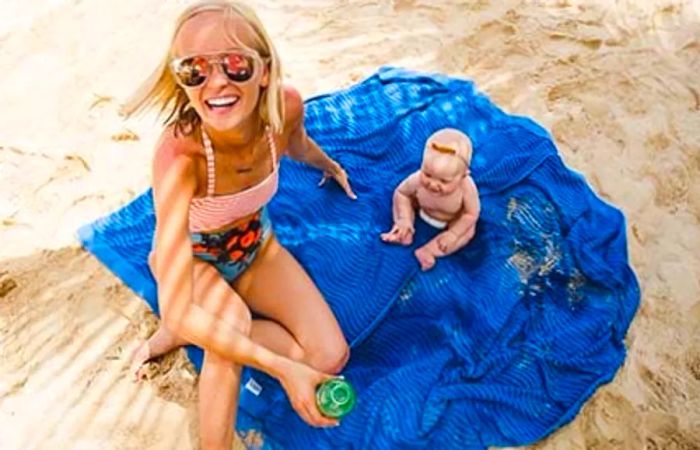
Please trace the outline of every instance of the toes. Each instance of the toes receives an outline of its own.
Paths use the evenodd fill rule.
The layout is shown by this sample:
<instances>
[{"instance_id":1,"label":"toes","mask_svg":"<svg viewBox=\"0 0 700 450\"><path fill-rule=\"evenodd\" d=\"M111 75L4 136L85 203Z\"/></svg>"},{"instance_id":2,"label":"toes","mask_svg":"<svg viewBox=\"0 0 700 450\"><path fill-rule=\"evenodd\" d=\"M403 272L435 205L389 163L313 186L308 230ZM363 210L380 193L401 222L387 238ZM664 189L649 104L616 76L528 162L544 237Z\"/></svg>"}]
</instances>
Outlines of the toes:
<instances>
[{"instance_id":1,"label":"toes","mask_svg":"<svg viewBox=\"0 0 700 450\"><path fill-rule=\"evenodd\" d=\"M131 355L131 363L129 367L129 371L132 375L133 381L139 381L145 378L146 370L145 372L145 367L150 357L150 352L148 342L144 341L134 349Z\"/></svg>"}]
</instances>

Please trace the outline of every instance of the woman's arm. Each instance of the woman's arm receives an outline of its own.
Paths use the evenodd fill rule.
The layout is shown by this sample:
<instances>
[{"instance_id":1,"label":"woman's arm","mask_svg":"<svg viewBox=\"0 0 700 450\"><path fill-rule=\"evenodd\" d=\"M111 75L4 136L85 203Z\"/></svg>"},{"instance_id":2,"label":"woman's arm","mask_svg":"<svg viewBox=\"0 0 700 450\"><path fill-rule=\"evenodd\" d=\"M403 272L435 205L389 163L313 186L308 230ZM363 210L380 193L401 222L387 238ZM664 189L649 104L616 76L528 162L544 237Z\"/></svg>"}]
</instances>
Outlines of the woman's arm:
<instances>
[{"instance_id":1,"label":"woman's arm","mask_svg":"<svg viewBox=\"0 0 700 450\"><path fill-rule=\"evenodd\" d=\"M159 304L165 324L171 331L196 345L216 353L227 359L262 370L278 378L291 361L256 344L234 326L196 305L193 300L193 258L188 226L190 202L196 191L196 173L193 158L186 155L178 154L171 148L159 148L154 166L153 188L157 221L155 255L155 263Z\"/></svg>"},{"instance_id":2,"label":"woman's arm","mask_svg":"<svg viewBox=\"0 0 700 450\"><path fill-rule=\"evenodd\" d=\"M327 179L333 177L341 186L349 197L356 199L356 196L350 187L347 174L341 165L328 156L313 139L308 136L304 124L304 105L299 92L290 87L286 87L284 92L285 98L286 125L290 130L289 141L287 151L288 156L296 160L310 165L322 171L324 175L320 185L324 184Z\"/></svg>"},{"instance_id":3,"label":"woman's arm","mask_svg":"<svg viewBox=\"0 0 700 450\"><path fill-rule=\"evenodd\" d=\"M251 340L248 336L239 332L234 326L220 319L195 303L191 303L184 312L181 319L174 316L165 323L177 334L188 341L207 350L212 351L227 359L242 365L250 366L267 373L277 379L281 379L291 368L292 361L267 349Z\"/></svg>"},{"instance_id":4,"label":"woman's arm","mask_svg":"<svg viewBox=\"0 0 700 450\"><path fill-rule=\"evenodd\" d=\"M340 169L340 165L330 158L307 134L304 124L304 106L303 101L298 91L290 87L285 87L284 92L285 102L286 126L290 131L287 152L288 156L298 161L303 162L325 172L333 173Z\"/></svg>"}]
</instances>

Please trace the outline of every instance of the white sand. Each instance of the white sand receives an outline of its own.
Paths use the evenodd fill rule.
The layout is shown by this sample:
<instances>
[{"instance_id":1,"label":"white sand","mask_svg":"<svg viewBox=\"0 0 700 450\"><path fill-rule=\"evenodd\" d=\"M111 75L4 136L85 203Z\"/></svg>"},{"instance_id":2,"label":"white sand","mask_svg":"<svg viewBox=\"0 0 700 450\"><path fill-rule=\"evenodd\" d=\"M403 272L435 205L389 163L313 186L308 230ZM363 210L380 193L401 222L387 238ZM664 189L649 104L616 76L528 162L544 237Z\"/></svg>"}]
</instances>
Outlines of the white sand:
<instances>
[{"instance_id":1,"label":"white sand","mask_svg":"<svg viewBox=\"0 0 700 450\"><path fill-rule=\"evenodd\" d=\"M642 305L628 335L629 357L613 382L600 389L571 424L534 447L557 449L700 449L700 184L693 182L700 168L700 0L411 1L275 0L254 2L283 56L286 80L307 96L347 86L387 64L470 77L506 111L531 116L551 131L567 164L585 175L597 192L626 212L631 260L643 288ZM0 180L0 449L197 449L195 377L181 352L154 366L153 380L132 385L125 370L129 348L156 325L145 305L73 241L74 229L128 201L148 185L151 153L159 128L153 117L125 122L117 115L118 106L158 62L166 47L172 21L187 1L100 0L3 0L0 12Z\"/></svg>"}]
</instances>

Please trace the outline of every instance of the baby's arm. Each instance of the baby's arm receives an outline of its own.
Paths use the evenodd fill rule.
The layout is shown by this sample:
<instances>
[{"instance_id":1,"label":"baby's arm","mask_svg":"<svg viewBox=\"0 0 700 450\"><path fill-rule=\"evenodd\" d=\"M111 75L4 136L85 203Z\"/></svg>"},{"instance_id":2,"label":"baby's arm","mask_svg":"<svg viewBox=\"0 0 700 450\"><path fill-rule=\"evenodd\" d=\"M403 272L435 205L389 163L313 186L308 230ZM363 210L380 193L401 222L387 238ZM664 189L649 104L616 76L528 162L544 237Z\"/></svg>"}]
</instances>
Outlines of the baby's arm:
<instances>
[{"instance_id":1,"label":"baby's arm","mask_svg":"<svg viewBox=\"0 0 700 450\"><path fill-rule=\"evenodd\" d=\"M392 213L394 224L390 231L381 235L382 240L386 242L410 245L413 240L415 216L414 205L414 201L419 182L419 170L405 178L394 191L392 206Z\"/></svg>"},{"instance_id":2,"label":"baby's arm","mask_svg":"<svg viewBox=\"0 0 700 450\"><path fill-rule=\"evenodd\" d=\"M393 218L395 224L405 224L412 229L415 221L414 201L419 183L419 170L410 175L395 189L393 199Z\"/></svg>"},{"instance_id":3,"label":"baby's arm","mask_svg":"<svg viewBox=\"0 0 700 450\"><path fill-rule=\"evenodd\" d=\"M480 212L480 203L477 188L472 178L468 176L464 179L463 188L464 197L462 212L449 223L447 229L441 233L436 237L439 248L443 254L442 256L451 254L465 246L473 237L475 233L476 225Z\"/></svg>"}]
</instances>

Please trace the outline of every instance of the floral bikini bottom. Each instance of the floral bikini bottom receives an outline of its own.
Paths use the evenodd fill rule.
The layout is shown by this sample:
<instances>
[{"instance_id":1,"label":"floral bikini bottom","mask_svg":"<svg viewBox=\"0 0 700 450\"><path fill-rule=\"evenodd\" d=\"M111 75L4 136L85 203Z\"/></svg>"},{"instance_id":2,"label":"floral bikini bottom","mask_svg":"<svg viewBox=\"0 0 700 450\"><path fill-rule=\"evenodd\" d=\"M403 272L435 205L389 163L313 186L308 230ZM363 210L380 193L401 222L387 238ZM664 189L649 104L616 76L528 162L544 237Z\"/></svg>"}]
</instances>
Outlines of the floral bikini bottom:
<instances>
[{"instance_id":1,"label":"floral bikini bottom","mask_svg":"<svg viewBox=\"0 0 700 450\"><path fill-rule=\"evenodd\" d=\"M215 266L229 284L233 283L241 273L251 265L263 244L272 231L271 223L266 208L263 208L248 220L228 230L217 232L196 232L190 233L194 256Z\"/></svg>"}]
</instances>

